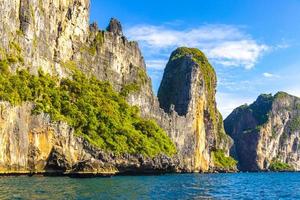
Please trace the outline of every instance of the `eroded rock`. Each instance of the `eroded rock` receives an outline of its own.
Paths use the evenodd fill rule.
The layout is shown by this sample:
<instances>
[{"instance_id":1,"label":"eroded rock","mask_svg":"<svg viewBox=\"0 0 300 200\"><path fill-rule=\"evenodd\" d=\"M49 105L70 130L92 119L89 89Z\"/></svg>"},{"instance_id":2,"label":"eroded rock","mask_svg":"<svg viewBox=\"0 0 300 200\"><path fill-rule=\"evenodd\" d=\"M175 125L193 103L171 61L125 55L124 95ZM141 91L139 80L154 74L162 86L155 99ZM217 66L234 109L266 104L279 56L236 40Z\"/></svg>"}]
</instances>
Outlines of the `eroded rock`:
<instances>
[{"instance_id":1,"label":"eroded rock","mask_svg":"<svg viewBox=\"0 0 300 200\"><path fill-rule=\"evenodd\" d=\"M239 162L239 168L243 171L253 171L270 170L272 163L283 163L289 165L290 168L282 170L299 170L300 168L299 146L300 120L300 114L299 110L300 106L300 99L283 92L279 92L275 96L269 95L261 95L252 105L244 105L234 110L225 120L225 126L226 132L234 139L235 144L232 150L232 155L236 157Z\"/></svg>"}]
</instances>

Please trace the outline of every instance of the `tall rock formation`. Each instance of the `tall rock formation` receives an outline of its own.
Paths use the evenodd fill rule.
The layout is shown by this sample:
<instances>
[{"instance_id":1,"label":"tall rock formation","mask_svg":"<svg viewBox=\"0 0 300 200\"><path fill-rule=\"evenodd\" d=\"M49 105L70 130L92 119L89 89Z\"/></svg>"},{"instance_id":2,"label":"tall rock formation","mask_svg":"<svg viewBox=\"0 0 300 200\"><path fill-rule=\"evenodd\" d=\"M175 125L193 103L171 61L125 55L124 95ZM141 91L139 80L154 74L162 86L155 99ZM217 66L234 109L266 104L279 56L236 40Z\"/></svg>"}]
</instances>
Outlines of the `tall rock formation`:
<instances>
[{"instance_id":1,"label":"tall rock formation","mask_svg":"<svg viewBox=\"0 0 300 200\"><path fill-rule=\"evenodd\" d=\"M215 96L216 90L216 75L214 70L203 53L197 49L181 47L173 52L165 69L162 81L158 93L158 97L160 105L166 113L169 113L171 121L176 122L171 125L172 127L169 133L171 137L176 144L182 160L186 167L192 170L205 171L214 167L214 161L212 158L213 151L222 150L228 155L228 150L232 144L231 140L226 134L223 127L223 119L216 106Z\"/></svg>"},{"instance_id":2,"label":"tall rock formation","mask_svg":"<svg viewBox=\"0 0 300 200\"><path fill-rule=\"evenodd\" d=\"M280 92L275 95L260 95L254 103L250 105L244 105L235 109L224 121L226 131L233 139L235 144L231 154L238 160L240 170L247 171L272 170L299 170L300 168L299 146L300 120L300 99L283 92Z\"/></svg>"},{"instance_id":3,"label":"tall rock formation","mask_svg":"<svg viewBox=\"0 0 300 200\"><path fill-rule=\"evenodd\" d=\"M229 170L220 164L214 152L221 152L221 156L228 155L232 141L224 132L221 116L216 108L215 99L216 76L214 71L203 54L195 49L180 48L173 53L167 66L159 94L159 101L153 93L150 79L146 73L145 62L137 43L127 40L123 33L121 24L113 18L105 31L99 30L96 23L89 25L89 0L75 0L61 1L51 0L41 1L18 0L0 3L0 13L2 17L0 21L0 32L2 39L0 43L0 69L14 71L18 68L28 68L32 74L36 74L40 68L44 71L61 78L70 75L70 69L78 68L88 76L92 75L101 80L111 82L114 88L125 96L130 104L138 106L143 117L153 119L166 131L177 147L179 161L162 156L154 159L136 157L129 155L117 158L113 154L108 155L94 148L81 138L74 136L72 128L65 124L51 123L51 119L45 115L35 116L31 115L32 104L13 107L5 103L1 103L1 125L0 172L17 172L62 170L73 171L114 172L133 170L154 170L171 171L177 170L186 171L205 171L217 169L224 170Z\"/></svg>"}]
</instances>

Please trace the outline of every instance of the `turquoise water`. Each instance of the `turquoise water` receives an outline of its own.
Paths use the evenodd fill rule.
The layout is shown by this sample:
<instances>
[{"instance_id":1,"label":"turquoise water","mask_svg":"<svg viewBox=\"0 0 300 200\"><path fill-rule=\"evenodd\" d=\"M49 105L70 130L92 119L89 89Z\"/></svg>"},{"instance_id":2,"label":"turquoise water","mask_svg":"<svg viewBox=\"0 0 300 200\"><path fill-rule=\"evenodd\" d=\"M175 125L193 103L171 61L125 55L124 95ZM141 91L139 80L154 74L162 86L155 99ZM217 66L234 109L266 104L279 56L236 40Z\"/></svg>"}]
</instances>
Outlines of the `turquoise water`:
<instances>
[{"instance_id":1,"label":"turquoise water","mask_svg":"<svg viewBox=\"0 0 300 200\"><path fill-rule=\"evenodd\" d=\"M186 174L172 175L150 176L123 176L107 178L97 178L75 179L64 177L0 177L0 199L300 199L300 173L240 173L238 174Z\"/></svg>"}]
</instances>

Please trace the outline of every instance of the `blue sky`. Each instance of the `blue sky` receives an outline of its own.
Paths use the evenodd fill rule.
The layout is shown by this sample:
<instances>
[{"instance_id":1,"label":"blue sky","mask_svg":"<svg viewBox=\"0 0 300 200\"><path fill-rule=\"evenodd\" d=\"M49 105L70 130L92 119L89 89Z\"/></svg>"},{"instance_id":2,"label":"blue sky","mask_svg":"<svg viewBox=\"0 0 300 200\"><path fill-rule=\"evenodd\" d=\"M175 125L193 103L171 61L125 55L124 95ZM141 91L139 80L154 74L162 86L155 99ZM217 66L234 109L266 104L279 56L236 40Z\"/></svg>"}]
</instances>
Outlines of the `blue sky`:
<instances>
[{"instance_id":1,"label":"blue sky","mask_svg":"<svg viewBox=\"0 0 300 200\"><path fill-rule=\"evenodd\" d=\"M300 0L239 0L217 0L213 1L193 0L178 1L164 0L125 1L119 0L106 1L92 0L91 9L91 22L96 21L102 30L106 27L111 17L119 19L122 23L125 34L129 39L138 41L146 61L148 72L152 79L154 92L158 89L165 65L171 52L179 46L186 46L199 48L205 53L216 70L218 78L217 97L218 106L223 116L227 116L235 107L245 103L252 103L260 93L275 93L279 91L285 91L300 97Z\"/></svg>"}]
</instances>

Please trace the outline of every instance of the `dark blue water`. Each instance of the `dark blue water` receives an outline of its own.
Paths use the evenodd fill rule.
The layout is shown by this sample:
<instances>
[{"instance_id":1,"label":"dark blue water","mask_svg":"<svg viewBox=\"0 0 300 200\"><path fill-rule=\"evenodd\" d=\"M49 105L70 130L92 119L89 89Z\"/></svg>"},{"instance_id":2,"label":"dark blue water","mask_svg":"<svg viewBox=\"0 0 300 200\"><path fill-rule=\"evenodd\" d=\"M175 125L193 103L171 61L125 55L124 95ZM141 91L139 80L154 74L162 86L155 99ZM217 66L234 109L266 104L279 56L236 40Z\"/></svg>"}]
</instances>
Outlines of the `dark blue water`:
<instances>
[{"instance_id":1,"label":"dark blue water","mask_svg":"<svg viewBox=\"0 0 300 200\"><path fill-rule=\"evenodd\" d=\"M97 178L75 179L64 177L0 177L0 199L300 199L300 173L241 173L239 174L185 174L173 175L151 176L126 176L107 178Z\"/></svg>"}]
</instances>

